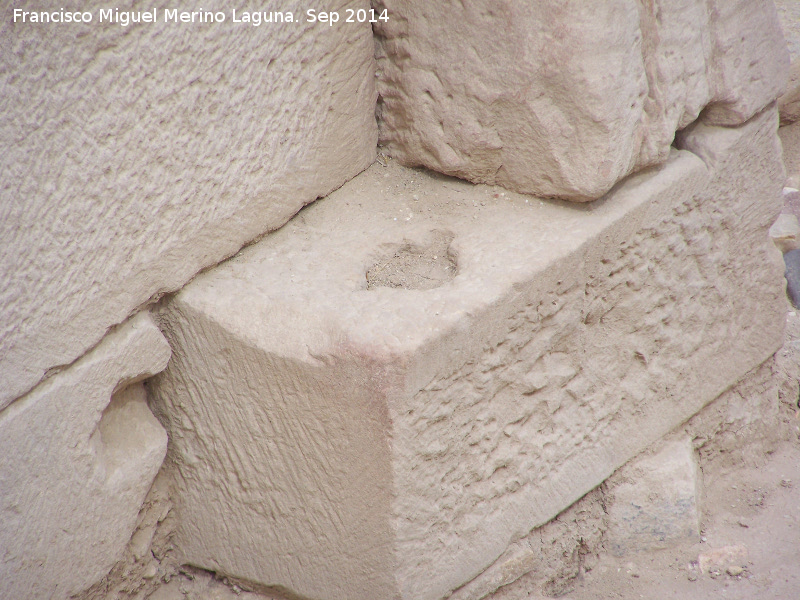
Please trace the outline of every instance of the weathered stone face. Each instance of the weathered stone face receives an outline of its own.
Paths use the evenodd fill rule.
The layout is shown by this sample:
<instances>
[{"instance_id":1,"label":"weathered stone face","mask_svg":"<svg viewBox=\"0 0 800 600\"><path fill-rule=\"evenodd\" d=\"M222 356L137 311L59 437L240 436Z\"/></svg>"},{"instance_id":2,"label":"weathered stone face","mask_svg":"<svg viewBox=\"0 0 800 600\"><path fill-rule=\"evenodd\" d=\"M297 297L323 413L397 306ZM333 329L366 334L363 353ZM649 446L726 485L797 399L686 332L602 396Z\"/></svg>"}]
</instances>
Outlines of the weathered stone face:
<instances>
[{"instance_id":1,"label":"weathered stone face","mask_svg":"<svg viewBox=\"0 0 800 600\"><path fill-rule=\"evenodd\" d=\"M766 233L779 211L783 174L776 134L777 112L771 108L735 130L699 125L687 130L665 164L628 179L603 201L587 208L547 202L393 167L377 165L228 263L197 278L170 302L162 317L176 358L154 384L157 410L171 437L167 474L175 479L179 550L184 561L312 598L437 600L483 571L514 541L555 516L639 452L683 422L770 355L781 344L785 309L780 256ZM419 249L420 258L438 260L440 249L454 263L455 277L428 288L368 286L367 273L405 248Z\"/></svg>"},{"instance_id":2,"label":"weathered stone face","mask_svg":"<svg viewBox=\"0 0 800 600\"><path fill-rule=\"evenodd\" d=\"M35 385L49 368L69 364L98 342L108 327L121 322L152 296L181 288L195 273L228 257L257 236L282 225L304 205L338 187L374 161L376 141L373 43L370 24L263 24L258 28L245 24L223 23L165 23L159 7L157 23L124 27L116 23L99 23L99 10L108 4L96 0L80 3L95 19L87 25L13 23L10 16L0 23L0 141L3 147L0 165L0 343L0 409ZM300 15L307 6L291 0L279 8ZM194 0L181 4L181 10L209 9L209 4ZM236 10L278 8L245 1ZM367 0L352 0L339 7L368 8Z\"/></svg>"},{"instance_id":3,"label":"weathered stone face","mask_svg":"<svg viewBox=\"0 0 800 600\"><path fill-rule=\"evenodd\" d=\"M711 125L736 125L741 124L781 95L785 88L789 71L789 54L774 4L772 0L706 0L711 46L711 53L707 58L712 93L708 108L704 114L704 121Z\"/></svg>"},{"instance_id":4,"label":"weathered stone face","mask_svg":"<svg viewBox=\"0 0 800 600\"><path fill-rule=\"evenodd\" d=\"M170 356L169 346L146 312L123 324L71 367L48 380L0 414L0 538L3 550L0 554L0 597L23 600L66 599L95 583L120 559L133 531L139 509L163 461L167 444L167 434L149 411L141 381L164 368Z\"/></svg>"},{"instance_id":5,"label":"weathered stone face","mask_svg":"<svg viewBox=\"0 0 800 600\"><path fill-rule=\"evenodd\" d=\"M375 24L378 37L378 75L381 140L391 155L410 165L421 165L475 182L499 184L516 191L580 201L596 200L630 172L666 161L675 132L691 123L707 105L708 119L716 125L740 125L780 95L785 82L788 56L772 2L737 0L605 0L597 2L550 0L530 3L489 1L464 3L441 0L383 0L391 20Z\"/></svg>"},{"instance_id":6,"label":"weathered stone face","mask_svg":"<svg viewBox=\"0 0 800 600\"><path fill-rule=\"evenodd\" d=\"M617 556L639 551L662 549L688 540L697 541L700 537L700 499L701 477L691 440L687 438L666 441L651 455L638 457L626 465L614 475L615 485L608 490L606 497L608 520L608 530L606 536L607 549Z\"/></svg>"}]
</instances>

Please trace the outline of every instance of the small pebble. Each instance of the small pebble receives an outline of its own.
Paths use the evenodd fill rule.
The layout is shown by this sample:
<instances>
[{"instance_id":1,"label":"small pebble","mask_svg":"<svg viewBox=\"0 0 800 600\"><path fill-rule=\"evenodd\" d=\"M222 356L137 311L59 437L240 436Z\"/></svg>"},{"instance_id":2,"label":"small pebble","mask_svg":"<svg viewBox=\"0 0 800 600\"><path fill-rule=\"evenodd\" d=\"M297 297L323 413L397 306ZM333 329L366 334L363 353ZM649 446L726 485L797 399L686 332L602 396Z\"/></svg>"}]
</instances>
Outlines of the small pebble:
<instances>
[{"instance_id":1,"label":"small pebble","mask_svg":"<svg viewBox=\"0 0 800 600\"><path fill-rule=\"evenodd\" d=\"M740 566L732 565L727 567L726 571L729 576L736 577L741 576L745 570Z\"/></svg>"},{"instance_id":2,"label":"small pebble","mask_svg":"<svg viewBox=\"0 0 800 600\"><path fill-rule=\"evenodd\" d=\"M145 579L153 579L158 574L158 570L157 566L152 562L145 570L142 576Z\"/></svg>"}]
</instances>

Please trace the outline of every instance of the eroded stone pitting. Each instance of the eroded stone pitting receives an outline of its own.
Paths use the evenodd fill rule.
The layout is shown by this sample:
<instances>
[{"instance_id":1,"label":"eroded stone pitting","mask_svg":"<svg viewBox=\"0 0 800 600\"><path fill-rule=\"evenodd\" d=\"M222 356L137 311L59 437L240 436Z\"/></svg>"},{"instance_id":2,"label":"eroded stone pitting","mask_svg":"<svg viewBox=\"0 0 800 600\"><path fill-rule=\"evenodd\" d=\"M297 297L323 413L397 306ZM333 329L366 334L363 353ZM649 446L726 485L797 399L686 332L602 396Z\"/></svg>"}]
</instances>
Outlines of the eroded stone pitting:
<instances>
[{"instance_id":1,"label":"eroded stone pitting","mask_svg":"<svg viewBox=\"0 0 800 600\"><path fill-rule=\"evenodd\" d=\"M430 243L420 244L409 241L396 245L370 268L366 272L367 289L382 287L427 290L441 286L454 278L458 270L456 253L450 248L455 235L445 231L433 231Z\"/></svg>"}]
</instances>

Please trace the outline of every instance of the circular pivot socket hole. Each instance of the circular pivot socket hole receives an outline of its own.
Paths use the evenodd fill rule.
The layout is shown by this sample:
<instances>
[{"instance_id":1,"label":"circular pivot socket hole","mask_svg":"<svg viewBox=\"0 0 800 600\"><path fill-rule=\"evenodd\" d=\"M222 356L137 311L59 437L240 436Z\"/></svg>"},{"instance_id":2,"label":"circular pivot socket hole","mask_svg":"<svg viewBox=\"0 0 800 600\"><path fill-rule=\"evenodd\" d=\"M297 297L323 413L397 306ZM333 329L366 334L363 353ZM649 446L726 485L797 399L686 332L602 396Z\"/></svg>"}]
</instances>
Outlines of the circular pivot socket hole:
<instances>
[{"instance_id":1,"label":"circular pivot socket hole","mask_svg":"<svg viewBox=\"0 0 800 600\"><path fill-rule=\"evenodd\" d=\"M454 237L452 233L444 231L432 231L428 243L420 244L407 241L389 246L389 251L371 267L366 271L367 289L383 287L424 290L436 288L453 279L457 272L457 256L450 246Z\"/></svg>"}]
</instances>

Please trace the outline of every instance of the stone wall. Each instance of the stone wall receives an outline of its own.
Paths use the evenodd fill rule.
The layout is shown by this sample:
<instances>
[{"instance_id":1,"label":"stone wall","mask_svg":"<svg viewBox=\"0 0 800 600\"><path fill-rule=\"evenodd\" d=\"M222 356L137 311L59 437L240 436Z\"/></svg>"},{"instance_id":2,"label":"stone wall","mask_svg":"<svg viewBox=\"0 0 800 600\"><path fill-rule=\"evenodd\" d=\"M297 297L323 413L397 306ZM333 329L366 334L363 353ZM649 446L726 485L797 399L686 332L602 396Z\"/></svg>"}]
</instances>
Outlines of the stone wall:
<instances>
[{"instance_id":1,"label":"stone wall","mask_svg":"<svg viewBox=\"0 0 800 600\"><path fill-rule=\"evenodd\" d=\"M37 2L18 2L0 9L0 87L0 137L3 141L0 193L0 419L0 512L16 516L1 521L0 538L16 538L0 561L0 596L11 598L64 598L93 584L120 558L133 529L138 509L160 465L166 440L151 432L143 404L119 426L141 435L141 464L122 464L123 483L115 483L107 461L101 416L114 410L113 394L132 380L148 377L165 366L169 350L163 342L142 346L124 333L146 316L147 306L164 294L180 289L200 271L234 254L244 245L284 224L300 208L343 184L375 160L376 140L373 40L368 22L331 28L309 23L255 27L233 23L229 11L226 23L167 23L159 6L156 23L100 22L100 10L112 8L103 1L77 3L94 18L86 24L14 22L14 11L41 11ZM113 6L120 11L142 12L142 6L129 0ZM367 1L341 2L338 10L367 8ZM279 8L300 14L305 5L290 1ZM129 476L137 479L133 494L119 488ZM263 3L244 2L237 11L263 9ZM205 3L191 1L180 6L183 11L199 10Z\"/></svg>"},{"instance_id":2,"label":"stone wall","mask_svg":"<svg viewBox=\"0 0 800 600\"><path fill-rule=\"evenodd\" d=\"M665 165L627 180L590 212L563 205L525 203L525 196L441 180L423 173L376 165L304 213L302 218L193 282L167 304L159 317L176 357L154 383L154 405L172 440L166 468L175 482L175 504L182 517L175 542L190 564L313 598L442 598L495 561L509 543L548 521L600 483L616 469L697 412L781 347L785 309L780 255L766 233L780 210L782 167L773 107L736 129L699 124L681 134L681 146ZM424 255L446 228L449 247L438 247L456 262L457 276L433 288L369 287L365 273L386 256ZM432 265L397 262L396 269L431 273ZM411 185L420 205L432 212L406 209ZM358 206L364 190L377 201Z\"/></svg>"},{"instance_id":3,"label":"stone wall","mask_svg":"<svg viewBox=\"0 0 800 600\"><path fill-rule=\"evenodd\" d=\"M14 22L16 12L41 10L27 1L0 12L0 137L5 143L0 200L0 467L0 596L11 598L143 598L179 564L202 568L262 590L318 599L469 597L506 579L505 556L522 577L534 533L561 527L555 517L606 480L615 470L688 420L780 348L785 304L780 256L765 234L779 212L783 177L775 102L784 84L789 60L772 1L607 0L588 7L580 3L373 2L376 23L342 21L370 8L366 0L322 3L341 23L309 22L304 4L282 4L245 2L238 10L291 11L294 23L237 24L226 6L224 22L168 23L160 6L154 23L99 22L103 1L81 3L94 21L81 24ZM129 0L118 11L143 11ZM460 180L406 166L421 165Z\"/></svg>"}]
</instances>

